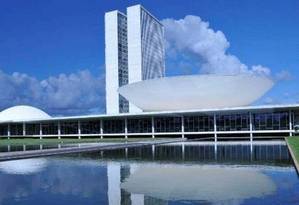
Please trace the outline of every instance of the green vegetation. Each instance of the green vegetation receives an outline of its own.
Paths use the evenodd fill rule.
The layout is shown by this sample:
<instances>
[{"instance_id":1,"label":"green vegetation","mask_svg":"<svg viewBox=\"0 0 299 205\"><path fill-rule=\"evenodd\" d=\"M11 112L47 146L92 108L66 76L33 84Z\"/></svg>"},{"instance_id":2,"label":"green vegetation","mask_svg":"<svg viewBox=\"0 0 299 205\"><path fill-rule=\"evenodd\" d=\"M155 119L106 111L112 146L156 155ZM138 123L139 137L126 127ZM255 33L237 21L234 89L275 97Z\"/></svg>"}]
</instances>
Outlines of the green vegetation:
<instances>
[{"instance_id":1,"label":"green vegetation","mask_svg":"<svg viewBox=\"0 0 299 205\"><path fill-rule=\"evenodd\" d=\"M2 139L0 137L0 146L3 145L24 145L49 144L53 144L66 143L64 144L73 143L93 143L98 142L96 143L107 142L132 142L136 141L153 140L149 137L147 138L143 138L139 137L141 138L130 138L126 139L122 138L106 138L102 139L96 138L84 138L80 139L72 138L61 138L63 139L51 138L52 139L46 138L42 139L36 138L20 138Z\"/></svg>"},{"instance_id":2,"label":"green vegetation","mask_svg":"<svg viewBox=\"0 0 299 205\"><path fill-rule=\"evenodd\" d=\"M287 141L295 156L297 162L299 163L299 137L289 137L288 136Z\"/></svg>"}]
</instances>

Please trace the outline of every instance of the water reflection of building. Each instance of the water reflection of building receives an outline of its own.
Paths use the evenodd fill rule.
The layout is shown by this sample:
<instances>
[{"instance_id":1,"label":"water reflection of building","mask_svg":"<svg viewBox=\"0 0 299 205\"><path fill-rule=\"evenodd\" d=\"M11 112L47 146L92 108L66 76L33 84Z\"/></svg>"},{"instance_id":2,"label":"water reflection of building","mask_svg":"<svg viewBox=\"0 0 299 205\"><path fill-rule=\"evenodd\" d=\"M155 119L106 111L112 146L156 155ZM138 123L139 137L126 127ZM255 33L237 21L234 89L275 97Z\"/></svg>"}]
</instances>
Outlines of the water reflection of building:
<instances>
[{"instance_id":1,"label":"water reflection of building","mask_svg":"<svg viewBox=\"0 0 299 205\"><path fill-rule=\"evenodd\" d=\"M173 164L169 165L156 166L150 165L141 165L137 171L129 176L125 182L121 184L121 187L131 193L137 193L167 201L200 201L214 204L218 202L229 204L238 204L248 198L258 198L273 194L276 190L276 186L270 177L261 171L264 169L233 166L229 165L222 166L216 165L196 165L188 166L181 164Z\"/></svg>"},{"instance_id":2,"label":"water reflection of building","mask_svg":"<svg viewBox=\"0 0 299 205\"><path fill-rule=\"evenodd\" d=\"M47 160L45 159L41 159L38 158L34 159L24 159L12 161L5 161L0 163L0 171L2 171L8 174L25 175L27 175L37 173L43 170L47 165Z\"/></svg>"},{"instance_id":3,"label":"water reflection of building","mask_svg":"<svg viewBox=\"0 0 299 205\"><path fill-rule=\"evenodd\" d=\"M215 163L213 162L221 163L264 164L271 164L275 163L282 166L289 166L291 159L286 145L282 142L277 142L270 145L260 144L239 144L239 145L209 144L204 145L202 144L183 143L161 146L152 146L140 148L131 148L126 151L125 149L113 150L105 151L102 157L105 161L106 159L121 160L126 159L126 160L138 162L139 161L181 163Z\"/></svg>"},{"instance_id":4,"label":"water reflection of building","mask_svg":"<svg viewBox=\"0 0 299 205\"><path fill-rule=\"evenodd\" d=\"M291 168L291 163L287 148L284 143L275 143L266 146L262 144L256 145L204 145L200 145L190 144L176 144L163 146L138 148L118 150L105 151L102 156L103 160L108 159L107 171L108 181L108 190L109 205L149 205L158 204L165 205L169 203L169 200L177 200L174 195L162 192L167 192L166 188L159 191L162 195L156 194L155 190L146 188L143 184L148 182L148 178L153 177L151 184L162 183L156 189L160 187L166 182L162 180L168 176L173 176L172 181L176 181L179 177L186 177L185 181L189 180L189 185L192 180L186 176L190 174L188 169L195 169L192 173L199 173L207 169L208 173L217 172L220 178L222 173L227 176L232 171L231 180L233 180L233 174L240 174L240 179L244 177L248 186L251 186L250 192L244 188L238 192L238 199L230 200L233 204L239 204L248 197L257 197L265 194L270 194L276 189L272 181L262 173L265 170L273 169L280 170L287 170ZM131 189L132 185L129 187L122 187L129 179L136 178L136 174L140 176L140 172L142 176L137 181L133 180L133 187L137 186L141 189ZM254 188L256 182L250 184L249 182L257 179L257 177L264 186L260 193L256 190L261 189L260 185ZM195 201L196 197L189 189L188 193L184 193L178 196L186 199L193 196ZM219 191L218 200L224 199L229 200L225 195L221 195ZM193 188L201 189L200 183L194 183ZM174 189L179 187L182 182L172 183L172 186L178 185ZM255 168L248 168L247 164L256 164ZM237 191L237 188L232 186L231 190ZM163 176L163 170L167 172ZM153 180L159 178L158 182ZM188 168L185 170L186 163ZM244 164L246 167L241 168Z\"/></svg>"},{"instance_id":5,"label":"water reflection of building","mask_svg":"<svg viewBox=\"0 0 299 205\"><path fill-rule=\"evenodd\" d=\"M83 153L79 155L75 154L57 158L52 157L47 159L47 169L35 169L35 172L25 176L16 174L13 172L9 174L0 169L0 204L7 204L17 198L19 201L26 200L30 204L36 203L41 204L44 198L38 197L46 193L49 201L55 204L56 200L66 200L67 204L78 204L80 201L83 204L98 204L121 205L165 205L170 203L165 198L154 195L148 195L141 192L132 192L123 188L122 184L142 171L149 167L153 170L161 169L165 171L169 168L176 168L180 170L185 167L195 168L196 173L201 165L228 167L230 170L230 164L234 167L243 167L244 164L246 169L253 169L253 171L262 172L273 170L277 172L295 173L285 145L280 143L266 146L261 144L253 146L252 150L250 145L218 145L216 150L214 144L202 145L187 143L185 144L175 144L164 146L148 147L140 148L104 151L103 153ZM293 185L296 182L290 177L286 183ZM215 149L217 154L217 159L215 159ZM147 172L150 177L153 172ZM176 176L175 171L171 176ZM189 173L188 170L182 173Z\"/></svg>"},{"instance_id":6,"label":"water reflection of building","mask_svg":"<svg viewBox=\"0 0 299 205\"><path fill-rule=\"evenodd\" d=\"M122 165L120 164L122 163L108 163L107 166L108 188L108 193L107 191L109 204L110 205L162 205L167 204L167 201L161 199L155 198L149 196L145 196L142 194L130 193L125 190L121 188L121 183L124 183L126 179L127 179L137 170L139 166L138 164Z\"/></svg>"}]
</instances>

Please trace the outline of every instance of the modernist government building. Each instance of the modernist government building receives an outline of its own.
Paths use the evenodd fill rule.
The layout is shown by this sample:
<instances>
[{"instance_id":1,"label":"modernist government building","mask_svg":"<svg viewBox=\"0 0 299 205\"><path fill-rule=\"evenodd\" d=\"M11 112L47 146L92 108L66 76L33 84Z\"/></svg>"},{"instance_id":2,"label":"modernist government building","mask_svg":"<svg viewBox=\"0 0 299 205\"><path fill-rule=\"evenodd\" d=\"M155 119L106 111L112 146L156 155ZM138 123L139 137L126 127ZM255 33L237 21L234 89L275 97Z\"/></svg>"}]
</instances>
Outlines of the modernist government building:
<instances>
[{"instance_id":1,"label":"modernist government building","mask_svg":"<svg viewBox=\"0 0 299 205\"><path fill-rule=\"evenodd\" d=\"M227 75L197 75L165 77L165 59L164 28L160 21L140 5L136 5L127 8L126 14L118 11L113 11L105 13L105 53L106 75L106 114L80 116L52 117L41 110L30 106L17 106L9 108L0 112L0 136L8 138L13 137L37 137L41 138L52 137L97 137L102 138L121 137L125 138L136 137L166 137L205 138L215 140L239 139L250 140L280 138L294 135L299 124L299 104L275 105L251 105L273 87L273 81L268 77L251 74Z\"/></svg>"}]
</instances>

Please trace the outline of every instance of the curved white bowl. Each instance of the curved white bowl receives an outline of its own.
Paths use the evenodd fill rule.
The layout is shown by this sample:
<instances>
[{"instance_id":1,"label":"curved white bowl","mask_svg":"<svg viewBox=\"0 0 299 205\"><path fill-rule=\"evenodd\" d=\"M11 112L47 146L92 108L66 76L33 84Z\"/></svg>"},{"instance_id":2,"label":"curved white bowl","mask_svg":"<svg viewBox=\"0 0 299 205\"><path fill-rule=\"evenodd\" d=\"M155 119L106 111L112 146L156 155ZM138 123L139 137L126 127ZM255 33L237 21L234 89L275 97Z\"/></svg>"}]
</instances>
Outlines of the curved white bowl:
<instances>
[{"instance_id":1,"label":"curved white bowl","mask_svg":"<svg viewBox=\"0 0 299 205\"><path fill-rule=\"evenodd\" d=\"M200 166L194 165L190 166L178 165L169 165L159 167L143 166L139 168L133 173L121 184L121 188L132 194L140 194L166 200L186 200L210 202L209 204L221 204L218 202L227 202L223 204L240 204L236 203L249 198L259 198L267 195L274 194L277 188L271 178L264 174L258 169L249 169L248 167L218 166Z\"/></svg>"},{"instance_id":2,"label":"curved white bowl","mask_svg":"<svg viewBox=\"0 0 299 205\"><path fill-rule=\"evenodd\" d=\"M220 108L228 107L245 106L251 104L267 92L273 85L273 81L266 77L251 75L236 75L232 76L210 75L192 75L188 76L169 77L142 81L126 85L120 88L119 89L119 93L132 103L138 107L145 111L157 111L180 110L197 109Z\"/></svg>"}]
</instances>

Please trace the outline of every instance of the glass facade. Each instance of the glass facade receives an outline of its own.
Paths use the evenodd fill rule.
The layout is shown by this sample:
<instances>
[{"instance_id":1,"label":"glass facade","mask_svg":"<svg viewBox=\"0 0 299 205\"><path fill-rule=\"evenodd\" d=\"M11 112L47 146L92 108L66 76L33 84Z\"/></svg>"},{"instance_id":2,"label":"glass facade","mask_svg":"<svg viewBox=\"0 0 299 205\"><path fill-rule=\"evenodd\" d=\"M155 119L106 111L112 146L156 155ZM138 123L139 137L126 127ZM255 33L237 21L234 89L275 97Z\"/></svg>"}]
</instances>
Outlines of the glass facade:
<instances>
[{"instance_id":1,"label":"glass facade","mask_svg":"<svg viewBox=\"0 0 299 205\"><path fill-rule=\"evenodd\" d=\"M129 104L128 100L126 100L123 96L119 95L119 112L122 113L128 113L129 111Z\"/></svg>"},{"instance_id":2,"label":"glass facade","mask_svg":"<svg viewBox=\"0 0 299 205\"><path fill-rule=\"evenodd\" d=\"M39 135L40 133L40 124L32 123L28 124L26 124L26 135Z\"/></svg>"},{"instance_id":3,"label":"glass facade","mask_svg":"<svg viewBox=\"0 0 299 205\"><path fill-rule=\"evenodd\" d=\"M145 133L152 134L154 125L154 133L175 133L179 134L182 130L182 119L184 119L183 124L186 134L193 132L210 132L212 135L214 131L214 114L208 115L203 115L202 113L197 115L196 114L184 115L183 117L178 115L174 116L146 116L139 116L135 117L131 116L127 118L127 133ZM81 134L96 134L101 135L101 126L103 126L103 134L125 134L125 117L115 118L110 119L94 119L78 121L60 121L61 135L75 135L79 134L78 126L80 125ZM292 121L292 128L299 123L299 112L292 112L290 117L289 111L281 111L279 112L274 112L252 113L252 127L253 131L264 131L281 130L287 133L290 128L290 118ZM225 132L240 131L240 135L244 131L250 131L250 114L249 113L235 114L216 114L216 126L218 132ZM30 123L25 123L25 135L40 135L40 128L42 135L58 135L58 121L52 122ZM12 123L10 124L0 124L0 136L7 136L9 126L11 136L23 136L23 123ZM220 133L229 135L231 133Z\"/></svg>"},{"instance_id":4,"label":"glass facade","mask_svg":"<svg viewBox=\"0 0 299 205\"><path fill-rule=\"evenodd\" d=\"M112 119L110 120L103 120L103 133L107 134L118 133L124 133L125 131L125 120L123 119Z\"/></svg>"},{"instance_id":5,"label":"glass facade","mask_svg":"<svg viewBox=\"0 0 299 205\"><path fill-rule=\"evenodd\" d=\"M83 121L80 123L81 127L81 134L100 134L101 132L101 122L100 120L96 120L94 121Z\"/></svg>"},{"instance_id":6,"label":"glass facade","mask_svg":"<svg viewBox=\"0 0 299 205\"><path fill-rule=\"evenodd\" d=\"M156 132L180 132L182 127L181 121L181 117L158 117L154 119L155 131Z\"/></svg>"},{"instance_id":7,"label":"glass facade","mask_svg":"<svg viewBox=\"0 0 299 205\"><path fill-rule=\"evenodd\" d=\"M152 131L152 123L151 118L142 118L140 119L128 119L127 122L128 129L128 133L151 133Z\"/></svg>"},{"instance_id":8,"label":"glass facade","mask_svg":"<svg viewBox=\"0 0 299 205\"><path fill-rule=\"evenodd\" d=\"M118 81L119 87L128 84L128 54L127 35L127 20L126 16L120 13L118 13ZM125 113L129 112L129 103L123 96L119 95L119 112L121 113Z\"/></svg>"},{"instance_id":9,"label":"glass facade","mask_svg":"<svg viewBox=\"0 0 299 205\"><path fill-rule=\"evenodd\" d=\"M141 38L142 60L142 80L157 78L165 76L165 61L164 38L164 30L162 24L155 18L143 8L141 8Z\"/></svg>"},{"instance_id":10,"label":"glass facade","mask_svg":"<svg viewBox=\"0 0 299 205\"><path fill-rule=\"evenodd\" d=\"M217 115L217 131L243 131L250 130L250 118L249 113L245 114L240 114L222 115Z\"/></svg>"},{"instance_id":11,"label":"glass facade","mask_svg":"<svg viewBox=\"0 0 299 205\"><path fill-rule=\"evenodd\" d=\"M58 123L56 122L52 122L54 123L42 123L42 134L45 135L57 135L58 133Z\"/></svg>"},{"instance_id":12,"label":"glass facade","mask_svg":"<svg viewBox=\"0 0 299 205\"><path fill-rule=\"evenodd\" d=\"M295 112L294 115L294 125L298 125L299 127L299 111L297 112Z\"/></svg>"},{"instance_id":13,"label":"glass facade","mask_svg":"<svg viewBox=\"0 0 299 205\"><path fill-rule=\"evenodd\" d=\"M289 112L276 112L274 113L259 113L253 114L253 129L256 130L289 130Z\"/></svg>"},{"instance_id":14,"label":"glass facade","mask_svg":"<svg viewBox=\"0 0 299 205\"><path fill-rule=\"evenodd\" d=\"M13 136L23 135L23 124L10 124L10 134Z\"/></svg>"},{"instance_id":15,"label":"glass facade","mask_svg":"<svg viewBox=\"0 0 299 205\"><path fill-rule=\"evenodd\" d=\"M212 116L185 116L184 119L184 131L187 132L199 132L214 131L214 117Z\"/></svg>"},{"instance_id":16,"label":"glass facade","mask_svg":"<svg viewBox=\"0 0 299 205\"><path fill-rule=\"evenodd\" d=\"M8 125L6 124L1 124L0 127L0 136L6 136L8 133Z\"/></svg>"},{"instance_id":17,"label":"glass facade","mask_svg":"<svg viewBox=\"0 0 299 205\"><path fill-rule=\"evenodd\" d=\"M60 127L61 125L61 134L65 135L78 134L78 123L77 121L75 122L61 122Z\"/></svg>"}]
</instances>

